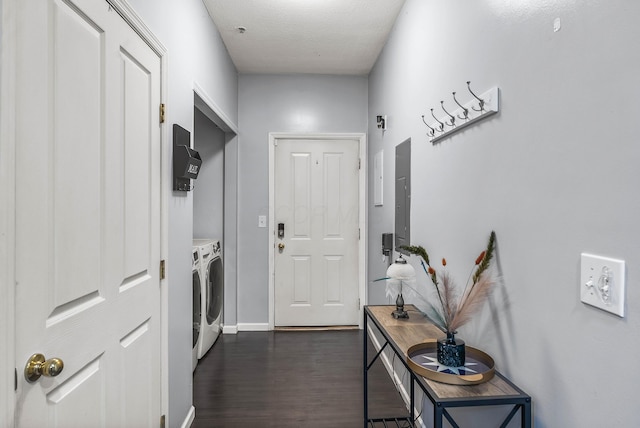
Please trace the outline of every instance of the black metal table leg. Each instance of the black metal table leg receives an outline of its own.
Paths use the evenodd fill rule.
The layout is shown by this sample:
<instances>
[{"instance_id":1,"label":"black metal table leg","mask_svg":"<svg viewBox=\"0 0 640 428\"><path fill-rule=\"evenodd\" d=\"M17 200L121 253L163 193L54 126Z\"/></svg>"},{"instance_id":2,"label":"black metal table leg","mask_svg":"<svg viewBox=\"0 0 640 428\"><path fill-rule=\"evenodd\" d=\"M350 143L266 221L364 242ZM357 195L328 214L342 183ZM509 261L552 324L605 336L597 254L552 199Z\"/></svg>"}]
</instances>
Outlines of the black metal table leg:
<instances>
[{"instance_id":1,"label":"black metal table leg","mask_svg":"<svg viewBox=\"0 0 640 428\"><path fill-rule=\"evenodd\" d=\"M363 340L363 370L364 398L364 407L363 411L364 423L364 428L368 428L368 354L367 356L368 341L367 322L368 318L367 313L368 312L364 311L364 319L363 325L364 329Z\"/></svg>"},{"instance_id":2,"label":"black metal table leg","mask_svg":"<svg viewBox=\"0 0 640 428\"><path fill-rule=\"evenodd\" d=\"M443 415L443 408L440 403L435 403L434 406L434 428L441 428L443 427L442 423Z\"/></svg>"},{"instance_id":3,"label":"black metal table leg","mask_svg":"<svg viewBox=\"0 0 640 428\"><path fill-rule=\"evenodd\" d=\"M410 420L412 421L412 425L415 425L415 380L413 372L410 372L410 404L409 402L410 408Z\"/></svg>"},{"instance_id":4,"label":"black metal table leg","mask_svg":"<svg viewBox=\"0 0 640 428\"><path fill-rule=\"evenodd\" d=\"M531 399L527 398L522 406L522 417L521 426L525 428L531 428L531 421L532 417L531 412Z\"/></svg>"}]
</instances>

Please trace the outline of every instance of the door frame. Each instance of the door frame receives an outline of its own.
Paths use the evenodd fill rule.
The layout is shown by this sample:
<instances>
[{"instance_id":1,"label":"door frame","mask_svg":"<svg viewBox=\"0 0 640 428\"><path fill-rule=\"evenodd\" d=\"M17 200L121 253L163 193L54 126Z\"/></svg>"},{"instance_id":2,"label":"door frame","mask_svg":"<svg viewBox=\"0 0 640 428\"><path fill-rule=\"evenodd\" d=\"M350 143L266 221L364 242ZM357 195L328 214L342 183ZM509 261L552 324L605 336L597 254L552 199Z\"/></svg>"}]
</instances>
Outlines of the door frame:
<instances>
[{"instance_id":1,"label":"door frame","mask_svg":"<svg viewBox=\"0 0 640 428\"><path fill-rule=\"evenodd\" d=\"M224 271L223 315L222 324L224 334L237 334L237 244L238 238L237 234L238 190L238 135L239 131L236 123L231 120L198 83L193 81L194 107L198 108L204 115L223 131L225 136L224 153L223 228L222 242Z\"/></svg>"},{"instance_id":2,"label":"door frame","mask_svg":"<svg viewBox=\"0 0 640 428\"><path fill-rule=\"evenodd\" d=\"M0 296L4 296L0 301L0 342L5 345L0 350L0 426L14 427L15 406L14 379L15 355L15 286L15 256L14 252L15 246L15 146L15 70L13 66L16 57L15 22L12 18L17 10L19 0L3 0L0 12L2 21L1 27L0 66Z\"/></svg>"},{"instance_id":3,"label":"door frame","mask_svg":"<svg viewBox=\"0 0 640 428\"><path fill-rule=\"evenodd\" d=\"M366 268L367 252L367 143L366 133L269 133L269 219L268 223L269 279L269 314L268 329L272 331L275 327L275 203L275 148L279 139L314 140L356 140L359 144L359 157L360 161L359 180L359 216L358 223L360 231L360 238L358 244L358 283L360 304L359 309L359 328L363 329L363 308L367 300L367 272Z\"/></svg>"},{"instance_id":4,"label":"door frame","mask_svg":"<svg viewBox=\"0 0 640 428\"><path fill-rule=\"evenodd\" d=\"M1 30L0 61L0 296L5 296L0 301L0 343L5 344L0 351L0 426L15 427L15 408L17 397L14 390L15 376L20 376L23 362L15 362L15 330L16 326L15 311L15 186L16 182L15 159L16 140L15 129L15 110L16 106L15 79L16 48L15 13L20 6L20 0L2 0L0 7ZM160 102L166 104L168 89L167 73L168 67L167 50L126 0L105 0L160 58ZM165 261L168 256L168 210L171 193L171 176L169 142L169 127L163 124L160 130L161 157L160 174L161 197L160 230L160 258ZM161 413L168 416L168 330L168 276L160 280L161 390Z\"/></svg>"}]
</instances>

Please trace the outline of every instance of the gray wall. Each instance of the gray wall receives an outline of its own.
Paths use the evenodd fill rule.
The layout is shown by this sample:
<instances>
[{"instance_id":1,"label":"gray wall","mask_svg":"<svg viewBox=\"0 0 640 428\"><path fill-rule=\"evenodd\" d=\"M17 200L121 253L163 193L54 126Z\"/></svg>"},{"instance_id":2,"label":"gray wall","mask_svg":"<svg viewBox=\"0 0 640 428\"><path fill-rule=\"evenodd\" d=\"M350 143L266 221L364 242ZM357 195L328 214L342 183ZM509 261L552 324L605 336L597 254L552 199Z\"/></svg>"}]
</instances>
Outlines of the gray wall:
<instances>
[{"instance_id":1,"label":"gray wall","mask_svg":"<svg viewBox=\"0 0 640 428\"><path fill-rule=\"evenodd\" d=\"M223 240L223 217L224 159L225 133L220 129L198 109L194 109L194 131L193 138L195 147L202 159L202 165L197 179L194 183L193 198L193 237L197 239L214 239Z\"/></svg>"},{"instance_id":2,"label":"gray wall","mask_svg":"<svg viewBox=\"0 0 640 428\"><path fill-rule=\"evenodd\" d=\"M224 45L201 0L185 0L178 2L167 0L153 1L129 0L132 6L165 46L168 52L167 126L177 123L189 131L193 131L194 82L196 82L227 116L237 124L237 74ZM169 351L168 372L169 390L167 427L177 427L183 423L192 405L191 318L192 297L190 253L193 233L193 205L192 192L172 192L169 201L169 251L167 263L167 284L168 300L167 319L169 326L168 347ZM170 159L166 159L165 168L171 172Z\"/></svg>"},{"instance_id":3,"label":"gray wall","mask_svg":"<svg viewBox=\"0 0 640 428\"><path fill-rule=\"evenodd\" d=\"M329 133L356 132L367 132L367 77L359 77L314 75L239 75L239 185L238 220L238 324L268 324L268 228L258 228L258 215L268 215L268 137L270 132Z\"/></svg>"},{"instance_id":4,"label":"gray wall","mask_svg":"<svg viewBox=\"0 0 640 428\"><path fill-rule=\"evenodd\" d=\"M385 267L379 258L378 235L393 228L393 176L393 147L411 136L412 142L412 242L426 246L434 261L447 256L449 271L462 283L492 229L497 232L498 289L482 314L458 334L471 345L486 350L496 359L496 367L532 395L536 427L635 427L640 419L639 408L632 403L640 377L638 332L640 327L640 262L640 199L637 192L640 181L640 123L638 116L640 53L635 42L640 39L640 3L627 1L553 2L518 2L499 0L476 2L435 2L408 0L382 54L369 77L369 167L373 170L373 155L382 148L385 153L385 207L369 207L370 256L369 278L381 277ZM420 117L456 91L466 102L466 80L480 93L497 84L503 93L501 114L435 145L429 143ZM580 303L579 263L581 251L627 260L627 314L624 320ZM372 118L376 113L389 115L389 128L384 134L377 130ZM385 302L384 294L371 288L369 303ZM553 20L560 17L563 28L554 33Z\"/></svg>"}]
</instances>

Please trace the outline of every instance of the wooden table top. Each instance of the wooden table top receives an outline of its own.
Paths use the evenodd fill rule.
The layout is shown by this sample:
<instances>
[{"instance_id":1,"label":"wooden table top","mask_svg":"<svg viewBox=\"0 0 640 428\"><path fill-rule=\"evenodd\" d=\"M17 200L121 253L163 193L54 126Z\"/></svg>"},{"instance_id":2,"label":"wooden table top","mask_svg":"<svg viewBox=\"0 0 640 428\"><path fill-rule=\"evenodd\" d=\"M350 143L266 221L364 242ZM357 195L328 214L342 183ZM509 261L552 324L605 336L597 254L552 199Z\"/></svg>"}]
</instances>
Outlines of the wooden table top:
<instances>
[{"instance_id":1,"label":"wooden table top","mask_svg":"<svg viewBox=\"0 0 640 428\"><path fill-rule=\"evenodd\" d=\"M407 359L407 350L412 346L425 341L436 340L444 336L443 332L436 327L419 311L412 305L406 305L405 310L409 311L409 319L395 319L391 315L396 306L367 306L366 308L376 324L385 330L390 341ZM496 370L496 375L490 380L482 384L465 386L446 384L428 379L420 376L438 399L483 398L503 398L509 396L521 396L526 395L509 382Z\"/></svg>"}]
</instances>

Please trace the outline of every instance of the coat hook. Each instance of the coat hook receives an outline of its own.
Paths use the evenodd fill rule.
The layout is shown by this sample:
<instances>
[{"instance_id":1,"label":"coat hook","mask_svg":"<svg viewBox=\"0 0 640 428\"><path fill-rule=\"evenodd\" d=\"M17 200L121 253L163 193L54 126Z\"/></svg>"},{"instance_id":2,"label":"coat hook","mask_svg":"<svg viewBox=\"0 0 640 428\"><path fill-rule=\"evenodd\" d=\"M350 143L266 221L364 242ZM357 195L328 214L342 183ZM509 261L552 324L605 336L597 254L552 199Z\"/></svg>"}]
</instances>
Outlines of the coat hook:
<instances>
[{"instance_id":1,"label":"coat hook","mask_svg":"<svg viewBox=\"0 0 640 428\"><path fill-rule=\"evenodd\" d=\"M437 121L439 125L437 129L440 132L444 132L444 128L445 124L436 118L433 112L433 108L430 109L432 117Z\"/></svg>"},{"instance_id":2,"label":"coat hook","mask_svg":"<svg viewBox=\"0 0 640 428\"><path fill-rule=\"evenodd\" d=\"M472 95L475 98L479 101L479 105L480 109L479 110L475 108L472 105L472 109L475 111L481 112L484 111L484 104L485 104L484 100L480 98L471 90L470 85L470 81L467 81L468 90Z\"/></svg>"},{"instance_id":3,"label":"coat hook","mask_svg":"<svg viewBox=\"0 0 640 428\"><path fill-rule=\"evenodd\" d=\"M435 136L435 129L433 128L429 125L427 123L425 120L424 115L422 115L422 120L425 125L429 128L429 132L427 132L427 134L430 138L431 137Z\"/></svg>"},{"instance_id":4,"label":"coat hook","mask_svg":"<svg viewBox=\"0 0 640 428\"><path fill-rule=\"evenodd\" d=\"M450 123L446 122L444 123L447 125L451 127L455 127L455 121L456 117L452 115L445 109L444 105L444 101L441 100L441 107L444 112L448 115L450 119Z\"/></svg>"},{"instance_id":5,"label":"coat hook","mask_svg":"<svg viewBox=\"0 0 640 428\"><path fill-rule=\"evenodd\" d=\"M458 115L458 117L462 120L467 120L468 118L469 110L460 104L457 100L455 96L457 92L453 92L453 98L456 104L461 108L463 112L463 116L462 117Z\"/></svg>"}]
</instances>

